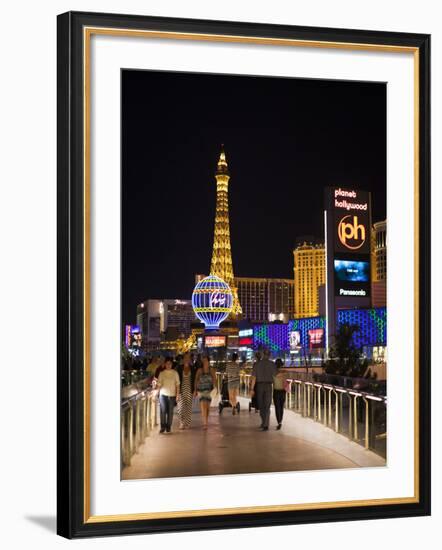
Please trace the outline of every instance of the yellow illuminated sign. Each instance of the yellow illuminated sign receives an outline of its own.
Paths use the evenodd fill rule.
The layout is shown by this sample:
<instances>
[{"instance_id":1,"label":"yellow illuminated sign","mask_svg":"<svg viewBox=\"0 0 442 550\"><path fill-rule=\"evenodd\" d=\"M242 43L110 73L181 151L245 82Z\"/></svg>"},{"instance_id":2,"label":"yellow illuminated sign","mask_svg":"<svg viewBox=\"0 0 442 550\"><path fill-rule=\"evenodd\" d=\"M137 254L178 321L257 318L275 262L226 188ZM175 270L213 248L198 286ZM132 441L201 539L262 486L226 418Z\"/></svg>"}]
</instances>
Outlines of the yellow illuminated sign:
<instances>
[{"instance_id":1,"label":"yellow illuminated sign","mask_svg":"<svg viewBox=\"0 0 442 550\"><path fill-rule=\"evenodd\" d=\"M338 227L338 237L343 246L351 250L356 250L362 247L366 239L366 230L364 225L359 223L358 216L346 215L340 221Z\"/></svg>"}]
</instances>

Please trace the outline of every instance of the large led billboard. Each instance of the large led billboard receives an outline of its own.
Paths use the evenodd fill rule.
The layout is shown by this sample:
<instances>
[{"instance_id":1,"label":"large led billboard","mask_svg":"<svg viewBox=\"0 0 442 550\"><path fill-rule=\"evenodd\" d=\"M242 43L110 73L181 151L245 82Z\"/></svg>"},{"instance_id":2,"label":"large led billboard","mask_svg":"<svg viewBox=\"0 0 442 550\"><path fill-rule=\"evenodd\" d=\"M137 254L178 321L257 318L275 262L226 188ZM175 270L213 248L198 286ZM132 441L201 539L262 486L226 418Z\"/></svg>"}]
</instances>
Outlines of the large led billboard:
<instances>
[{"instance_id":1,"label":"large led billboard","mask_svg":"<svg viewBox=\"0 0 442 550\"><path fill-rule=\"evenodd\" d=\"M370 278L370 267L368 261L356 261L335 259L334 262L335 273L337 280L345 282L369 282Z\"/></svg>"},{"instance_id":2,"label":"large led billboard","mask_svg":"<svg viewBox=\"0 0 442 550\"><path fill-rule=\"evenodd\" d=\"M301 347L301 335L300 331L290 331L289 334L289 342L290 350L296 350Z\"/></svg>"},{"instance_id":3,"label":"large led billboard","mask_svg":"<svg viewBox=\"0 0 442 550\"><path fill-rule=\"evenodd\" d=\"M140 328L138 325L125 325L125 344L127 348L134 347L141 347L142 341L142 336Z\"/></svg>"},{"instance_id":4,"label":"large led billboard","mask_svg":"<svg viewBox=\"0 0 442 550\"><path fill-rule=\"evenodd\" d=\"M213 335L215 336L205 336L205 347L224 347L226 344L226 336L217 336Z\"/></svg>"},{"instance_id":5,"label":"large led billboard","mask_svg":"<svg viewBox=\"0 0 442 550\"><path fill-rule=\"evenodd\" d=\"M368 261L335 259L334 263L335 289L335 295L347 297L356 296L362 297L369 296L370 284L370 265Z\"/></svg>"},{"instance_id":6,"label":"large led billboard","mask_svg":"<svg viewBox=\"0 0 442 550\"><path fill-rule=\"evenodd\" d=\"M316 329L311 329L308 331L309 343L309 348L311 349L322 348L324 347L324 330L323 328L320 328Z\"/></svg>"}]
</instances>

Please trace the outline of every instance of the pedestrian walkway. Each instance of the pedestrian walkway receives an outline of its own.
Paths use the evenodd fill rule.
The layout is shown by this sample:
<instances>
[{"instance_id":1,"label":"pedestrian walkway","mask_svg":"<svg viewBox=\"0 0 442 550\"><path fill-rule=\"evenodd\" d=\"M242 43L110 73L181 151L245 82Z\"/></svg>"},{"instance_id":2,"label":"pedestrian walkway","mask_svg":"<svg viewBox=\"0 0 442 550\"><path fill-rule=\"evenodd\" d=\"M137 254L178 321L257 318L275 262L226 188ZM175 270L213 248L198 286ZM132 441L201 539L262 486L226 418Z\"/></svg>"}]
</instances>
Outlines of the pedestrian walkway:
<instances>
[{"instance_id":1,"label":"pedestrian walkway","mask_svg":"<svg viewBox=\"0 0 442 550\"><path fill-rule=\"evenodd\" d=\"M123 469L122 480L225 474L334 469L376 466L380 467L385 466L385 460L379 456L318 423L288 410L285 411L282 430L277 431L273 407L271 413L270 431L264 432L259 431L260 417L258 413L248 411L248 399L240 398L242 412L236 416L232 416L232 409L226 408L219 416L216 399L211 407L208 431L203 431L200 414L193 414L191 430L178 431L178 419L174 417L174 425L170 434L160 434L156 432L150 435L132 458L131 465Z\"/></svg>"}]
</instances>

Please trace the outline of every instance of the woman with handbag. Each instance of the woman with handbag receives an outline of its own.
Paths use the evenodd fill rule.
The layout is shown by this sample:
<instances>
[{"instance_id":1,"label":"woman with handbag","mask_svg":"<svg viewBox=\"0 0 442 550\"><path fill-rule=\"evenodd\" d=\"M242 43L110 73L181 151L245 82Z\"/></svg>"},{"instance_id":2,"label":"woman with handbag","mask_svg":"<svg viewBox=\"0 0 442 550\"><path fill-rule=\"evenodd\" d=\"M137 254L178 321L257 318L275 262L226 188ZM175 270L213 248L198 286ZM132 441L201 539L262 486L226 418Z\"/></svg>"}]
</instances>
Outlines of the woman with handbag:
<instances>
[{"instance_id":1,"label":"woman with handbag","mask_svg":"<svg viewBox=\"0 0 442 550\"><path fill-rule=\"evenodd\" d=\"M195 381L195 390L194 395L199 396L203 425L203 429L207 429L210 406L212 398L211 391L215 388L216 382L215 376L210 367L209 356L203 356L202 367L197 371Z\"/></svg>"}]
</instances>

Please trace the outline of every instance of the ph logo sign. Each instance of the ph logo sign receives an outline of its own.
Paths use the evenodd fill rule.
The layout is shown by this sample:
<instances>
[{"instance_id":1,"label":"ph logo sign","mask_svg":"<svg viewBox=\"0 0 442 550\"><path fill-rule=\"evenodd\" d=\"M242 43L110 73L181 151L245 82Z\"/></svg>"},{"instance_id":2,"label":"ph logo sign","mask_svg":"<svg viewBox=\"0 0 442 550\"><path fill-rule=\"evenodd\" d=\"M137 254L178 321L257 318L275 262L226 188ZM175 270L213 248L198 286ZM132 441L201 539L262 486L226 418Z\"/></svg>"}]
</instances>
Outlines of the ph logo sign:
<instances>
[{"instance_id":1,"label":"ph logo sign","mask_svg":"<svg viewBox=\"0 0 442 550\"><path fill-rule=\"evenodd\" d=\"M364 245L366 238L366 230L363 224L359 223L358 216L354 215L346 215L340 221L338 227L338 237L343 246L344 246L350 250L357 250Z\"/></svg>"}]
</instances>

